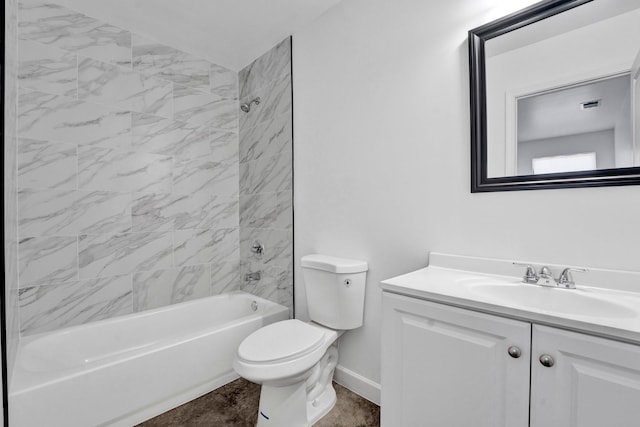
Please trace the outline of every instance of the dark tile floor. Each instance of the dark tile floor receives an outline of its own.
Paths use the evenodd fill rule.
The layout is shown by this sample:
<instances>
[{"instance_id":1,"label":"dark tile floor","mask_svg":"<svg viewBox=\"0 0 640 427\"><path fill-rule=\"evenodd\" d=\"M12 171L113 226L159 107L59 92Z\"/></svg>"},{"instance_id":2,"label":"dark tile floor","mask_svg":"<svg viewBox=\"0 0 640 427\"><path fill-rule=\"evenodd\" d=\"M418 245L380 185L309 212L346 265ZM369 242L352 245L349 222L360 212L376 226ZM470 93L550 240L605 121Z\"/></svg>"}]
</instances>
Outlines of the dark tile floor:
<instances>
[{"instance_id":1,"label":"dark tile floor","mask_svg":"<svg viewBox=\"0 0 640 427\"><path fill-rule=\"evenodd\" d=\"M140 424L139 427L171 427L178 426L201 427L254 427L257 420L257 412L259 400L260 386L242 379L238 379L212 392ZM370 427L379 426L379 420L380 412L379 407L338 384L334 383L337 396L337 402L334 408L324 417L313 426L315 427Z\"/></svg>"}]
</instances>

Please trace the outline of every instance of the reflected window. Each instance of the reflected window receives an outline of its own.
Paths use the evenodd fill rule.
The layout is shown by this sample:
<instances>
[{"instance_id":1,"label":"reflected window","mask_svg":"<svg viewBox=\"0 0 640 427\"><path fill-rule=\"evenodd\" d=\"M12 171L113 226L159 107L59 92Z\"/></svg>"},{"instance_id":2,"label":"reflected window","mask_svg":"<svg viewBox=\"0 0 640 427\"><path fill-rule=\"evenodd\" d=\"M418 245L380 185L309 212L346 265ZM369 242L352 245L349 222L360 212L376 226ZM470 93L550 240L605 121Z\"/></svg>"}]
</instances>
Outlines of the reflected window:
<instances>
[{"instance_id":1,"label":"reflected window","mask_svg":"<svg viewBox=\"0 0 640 427\"><path fill-rule=\"evenodd\" d=\"M596 152L590 152L588 153L583 153L546 157L541 157L532 159L532 169L534 175L553 173L576 172L576 171L595 170L596 168Z\"/></svg>"}]
</instances>

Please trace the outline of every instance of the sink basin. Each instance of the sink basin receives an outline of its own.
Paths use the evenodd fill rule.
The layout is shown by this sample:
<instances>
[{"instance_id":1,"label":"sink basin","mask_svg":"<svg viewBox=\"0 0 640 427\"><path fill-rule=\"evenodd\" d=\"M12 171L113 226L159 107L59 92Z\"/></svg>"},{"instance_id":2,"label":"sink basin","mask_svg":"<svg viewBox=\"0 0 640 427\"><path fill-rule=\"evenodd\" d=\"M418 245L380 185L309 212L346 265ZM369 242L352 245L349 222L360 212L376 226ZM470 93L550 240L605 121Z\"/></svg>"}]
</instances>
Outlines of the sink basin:
<instances>
[{"instance_id":1,"label":"sink basin","mask_svg":"<svg viewBox=\"0 0 640 427\"><path fill-rule=\"evenodd\" d=\"M485 300L496 304L526 308L536 307L548 311L572 315L595 317L623 318L636 317L636 312L628 307L595 295L590 295L579 289L563 289L523 284L512 284L478 283L468 283L469 291Z\"/></svg>"}]
</instances>

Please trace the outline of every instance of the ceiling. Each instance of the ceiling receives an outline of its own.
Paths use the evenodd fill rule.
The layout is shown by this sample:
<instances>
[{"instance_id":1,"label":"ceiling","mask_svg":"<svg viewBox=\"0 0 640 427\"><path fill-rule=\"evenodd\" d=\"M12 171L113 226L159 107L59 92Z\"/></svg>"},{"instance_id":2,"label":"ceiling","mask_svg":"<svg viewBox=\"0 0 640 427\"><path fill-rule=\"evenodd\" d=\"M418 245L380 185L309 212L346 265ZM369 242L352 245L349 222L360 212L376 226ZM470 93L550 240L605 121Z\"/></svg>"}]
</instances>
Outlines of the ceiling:
<instances>
[{"instance_id":1,"label":"ceiling","mask_svg":"<svg viewBox=\"0 0 640 427\"><path fill-rule=\"evenodd\" d=\"M342 0L176 0L55 0L60 4L109 23L154 39L160 42L204 58L234 70L238 71L286 37L308 25Z\"/></svg>"}]
</instances>

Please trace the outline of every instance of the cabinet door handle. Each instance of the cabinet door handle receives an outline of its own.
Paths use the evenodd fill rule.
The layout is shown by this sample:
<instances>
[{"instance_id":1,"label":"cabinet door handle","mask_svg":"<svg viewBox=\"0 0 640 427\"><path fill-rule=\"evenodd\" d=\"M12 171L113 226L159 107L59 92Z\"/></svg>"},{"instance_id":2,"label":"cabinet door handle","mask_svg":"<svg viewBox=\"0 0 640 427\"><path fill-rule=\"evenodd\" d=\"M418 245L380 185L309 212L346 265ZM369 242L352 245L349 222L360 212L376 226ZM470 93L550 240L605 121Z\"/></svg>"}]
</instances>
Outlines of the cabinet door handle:
<instances>
[{"instance_id":1,"label":"cabinet door handle","mask_svg":"<svg viewBox=\"0 0 640 427\"><path fill-rule=\"evenodd\" d=\"M552 367L554 364L555 363L553 358L550 355L544 354L540 356L539 360L542 365L546 367Z\"/></svg>"},{"instance_id":2,"label":"cabinet door handle","mask_svg":"<svg viewBox=\"0 0 640 427\"><path fill-rule=\"evenodd\" d=\"M521 350L516 346L510 346L508 349L508 354L513 358L519 358L521 355Z\"/></svg>"}]
</instances>

